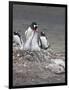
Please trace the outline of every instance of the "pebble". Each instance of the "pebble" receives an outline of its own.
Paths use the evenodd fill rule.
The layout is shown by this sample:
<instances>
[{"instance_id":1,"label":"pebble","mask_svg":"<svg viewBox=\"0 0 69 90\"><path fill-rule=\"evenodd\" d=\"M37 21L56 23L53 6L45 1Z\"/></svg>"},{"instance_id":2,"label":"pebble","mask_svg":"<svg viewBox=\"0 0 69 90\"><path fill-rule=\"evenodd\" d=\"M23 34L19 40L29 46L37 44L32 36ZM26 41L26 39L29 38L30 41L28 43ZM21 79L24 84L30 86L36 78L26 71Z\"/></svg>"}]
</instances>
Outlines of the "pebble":
<instances>
[{"instance_id":1,"label":"pebble","mask_svg":"<svg viewBox=\"0 0 69 90\"><path fill-rule=\"evenodd\" d=\"M21 55L18 53L17 56L18 57Z\"/></svg>"}]
</instances>

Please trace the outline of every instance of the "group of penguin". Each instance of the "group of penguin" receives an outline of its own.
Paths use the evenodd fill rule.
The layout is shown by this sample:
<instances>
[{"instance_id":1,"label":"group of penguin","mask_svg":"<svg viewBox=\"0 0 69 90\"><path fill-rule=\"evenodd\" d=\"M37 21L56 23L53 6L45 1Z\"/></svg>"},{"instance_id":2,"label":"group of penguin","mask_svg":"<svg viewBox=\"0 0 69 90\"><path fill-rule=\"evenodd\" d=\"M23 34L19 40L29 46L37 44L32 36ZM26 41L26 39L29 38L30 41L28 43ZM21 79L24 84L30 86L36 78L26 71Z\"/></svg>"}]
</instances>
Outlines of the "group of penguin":
<instances>
[{"instance_id":1,"label":"group of penguin","mask_svg":"<svg viewBox=\"0 0 69 90\"><path fill-rule=\"evenodd\" d=\"M22 34L21 36L19 32L13 32L13 45L17 44L18 45L20 50L25 50L36 51L40 51L42 49L47 49L49 47L49 43L46 37L44 32L40 32L40 37L39 35L38 24L36 22L32 22L31 26L30 24L29 26L25 32L25 39L26 39L24 44L24 42L22 38Z\"/></svg>"}]
</instances>

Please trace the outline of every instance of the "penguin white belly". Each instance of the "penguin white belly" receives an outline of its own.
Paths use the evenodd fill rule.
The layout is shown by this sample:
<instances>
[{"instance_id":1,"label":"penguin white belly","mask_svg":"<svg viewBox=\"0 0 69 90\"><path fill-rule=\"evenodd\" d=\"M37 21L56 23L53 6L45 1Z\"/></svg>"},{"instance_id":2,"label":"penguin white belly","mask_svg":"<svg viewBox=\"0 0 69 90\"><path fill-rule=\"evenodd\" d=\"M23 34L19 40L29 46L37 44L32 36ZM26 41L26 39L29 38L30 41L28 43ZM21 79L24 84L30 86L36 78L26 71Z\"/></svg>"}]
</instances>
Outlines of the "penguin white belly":
<instances>
[{"instance_id":1,"label":"penguin white belly","mask_svg":"<svg viewBox=\"0 0 69 90\"><path fill-rule=\"evenodd\" d=\"M13 40L15 43L20 45L21 47L21 42L19 37L17 35L13 35Z\"/></svg>"},{"instance_id":2,"label":"penguin white belly","mask_svg":"<svg viewBox=\"0 0 69 90\"><path fill-rule=\"evenodd\" d=\"M38 35L39 34L35 33L33 39L32 38L31 49L33 51L40 51L40 48L38 44L38 39L37 41L38 37Z\"/></svg>"},{"instance_id":3,"label":"penguin white belly","mask_svg":"<svg viewBox=\"0 0 69 90\"><path fill-rule=\"evenodd\" d=\"M29 27L25 32L25 36L27 41L28 39L32 34L33 33L31 28Z\"/></svg>"},{"instance_id":4,"label":"penguin white belly","mask_svg":"<svg viewBox=\"0 0 69 90\"><path fill-rule=\"evenodd\" d=\"M16 35L13 35L13 40L15 43L15 44L19 45L19 47L22 51L23 47L23 42L22 37L20 41L20 39L21 38Z\"/></svg>"},{"instance_id":5,"label":"penguin white belly","mask_svg":"<svg viewBox=\"0 0 69 90\"><path fill-rule=\"evenodd\" d=\"M34 32L31 32L33 33L29 36L24 45L24 50L31 50L31 43L33 42L31 42L34 35Z\"/></svg>"},{"instance_id":6,"label":"penguin white belly","mask_svg":"<svg viewBox=\"0 0 69 90\"><path fill-rule=\"evenodd\" d=\"M42 48L46 48L50 45L49 44L47 40L46 37L42 36L40 38L42 46Z\"/></svg>"}]
</instances>

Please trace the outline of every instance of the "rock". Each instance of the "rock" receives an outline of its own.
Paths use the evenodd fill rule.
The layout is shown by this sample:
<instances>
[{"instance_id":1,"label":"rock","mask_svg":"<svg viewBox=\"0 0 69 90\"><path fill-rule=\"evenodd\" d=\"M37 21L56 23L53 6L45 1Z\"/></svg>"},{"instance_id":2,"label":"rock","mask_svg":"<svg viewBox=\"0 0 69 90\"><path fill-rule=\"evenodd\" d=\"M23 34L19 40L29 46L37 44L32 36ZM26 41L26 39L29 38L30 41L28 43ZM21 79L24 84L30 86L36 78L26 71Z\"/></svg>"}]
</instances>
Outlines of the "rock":
<instances>
[{"instance_id":1,"label":"rock","mask_svg":"<svg viewBox=\"0 0 69 90\"><path fill-rule=\"evenodd\" d=\"M61 59L51 59L51 63L47 66L45 67L47 68L54 72L55 73L64 73L65 71L65 62Z\"/></svg>"},{"instance_id":2,"label":"rock","mask_svg":"<svg viewBox=\"0 0 69 90\"><path fill-rule=\"evenodd\" d=\"M25 57L24 55L24 60L26 60L33 61L33 57L30 55L26 55Z\"/></svg>"},{"instance_id":3,"label":"rock","mask_svg":"<svg viewBox=\"0 0 69 90\"><path fill-rule=\"evenodd\" d=\"M51 61L55 64L56 64L65 68L65 61L64 61L61 59L51 59Z\"/></svg>"},{"instance_id":4,"label":"rock","mask_svg":"<svg viewBox=\"0 0 69 90\"><path fill-rule=\"evenodd\" d=\"M25 64L22 66L26 67L28 65Z\"/></svg>"},{"instance_id":5,"label":"rock","mask_svg":"<svg viewBox=\"0 0 69 90\"><path fill-rule=\"evenodd\" d=\"M48 64L50 65L46 66L46 68L51 70L52 72L60 74L60 73L64 73L65 71L65 69L63 67L53 63L54 64Z\"/></svg>"},{"instance_id":6,"label":"rock","mask_svg":"<svg viewBox=\"0 0 69 90\"><path fill-rule=\"evenodd\" d=\"M17 56L18 57L21 55L18 53Z\"/></svg>"}]
</instances>

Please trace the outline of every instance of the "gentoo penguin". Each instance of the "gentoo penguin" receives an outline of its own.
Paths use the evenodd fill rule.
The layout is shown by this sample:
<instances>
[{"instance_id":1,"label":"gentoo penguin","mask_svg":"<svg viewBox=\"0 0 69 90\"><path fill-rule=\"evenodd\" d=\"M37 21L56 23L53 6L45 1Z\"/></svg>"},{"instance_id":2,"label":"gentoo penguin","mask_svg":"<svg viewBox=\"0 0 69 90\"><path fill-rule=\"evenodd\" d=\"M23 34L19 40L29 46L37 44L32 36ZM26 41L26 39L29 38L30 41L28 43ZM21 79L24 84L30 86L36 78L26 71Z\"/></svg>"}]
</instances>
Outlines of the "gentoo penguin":
<instances>
[{"instance_id":1,"label":"gentoo penguin","mask_svg":"<svg viewBox=\"0 0 69 90\"><path fill-rule=\"evenodd\" d=\"M18 48L22 50L23 48L23 42L22 37L19 32L13 32L13 45L14 43L20 47Z\"/></svg>"},{"instance_id":2,"label":"gentoo penguin","mask_svg":"<svg viewBox=\"0 0 69 90\"><path fill-rule=\"evenodd\" d=\"M32 22L32 23L25 32L25 36L26 40L32 35L32 30L36 31L34 30L36 30L38 26L36 22Z\"/></svg>"},{"instance_id":3,"label":"gentoo penguin","mask_svg":"<svg viewBox=\"0 0 69 90\"><path fill-rule=\"evenodd\" d=\"M47 37L46 37L44 32L42 32L40 33L39 46L43 49L47 49L49 46L49 42L47 41Z\"/></svg>"},{"instance_id":4,"label":"gentoo penguin","mask_svg":"<svg viewBox=\"0 0 69 90\"><path fill-rule=\"evenodd\" d=\"M24 49L27 50L36 51L40 51L40 47L38 45L38 26L36 22L33 22L26 31L25 33L26 41L25 46L24 44Z\"/></svg>"}]
</instances>

